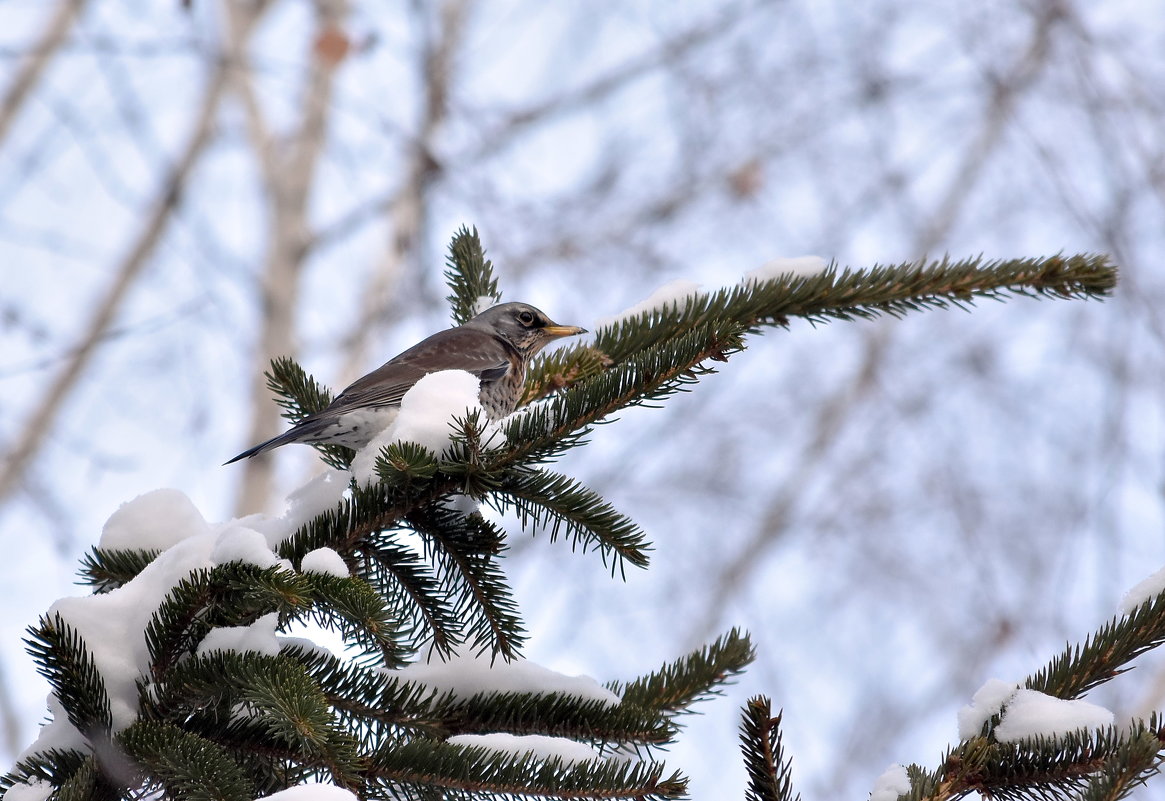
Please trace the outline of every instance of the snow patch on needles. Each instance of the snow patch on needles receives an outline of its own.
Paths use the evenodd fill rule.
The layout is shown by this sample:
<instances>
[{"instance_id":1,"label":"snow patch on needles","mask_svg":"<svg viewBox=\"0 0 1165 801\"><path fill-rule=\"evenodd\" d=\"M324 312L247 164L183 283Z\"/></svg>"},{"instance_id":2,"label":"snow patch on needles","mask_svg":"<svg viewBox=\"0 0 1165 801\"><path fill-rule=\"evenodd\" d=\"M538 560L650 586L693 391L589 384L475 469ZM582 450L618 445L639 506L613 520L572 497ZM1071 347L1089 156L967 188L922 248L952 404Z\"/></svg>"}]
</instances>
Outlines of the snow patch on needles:
<instances>
[{"instance_id":1,"label":"snow patch on needles","mask_svg":"<svg viewBox=\"0 0 1165 801\"><path fill-rule=\"evenodd\" d=\"M970 706L963 707L958 714L959 736L965 740L979 735L985 722L1002 711L1001 721L994 729L995 738L1001 742L1012 742L1039 737L1053 738L1082 729L1092 729L1113 724L1114 716L1110 710L1085 701L1060 699L1034 690L1020 688L1017 684L991 678L974 695Z\"/></svg>"},{"instance_id":2,"label":"snow patch on needles","mask_svg":"<svg viewBox=\"0 0 1165 801\"><path fill-rule=\"evenodd\" d=\"M1165 590L1165 566L1148 577L1134 585L1125 595L1121 601L1119 609L1122 614L1127 615L1131 614L1144 603L1151 600Z\"/></svg>"},{"instance_id":3,"label":"snow patch on needles","mask_svg":"<svg viewBox=\"0 0 1165 801\"><path fill-rule=\"evenodd\" d=\"M284 524L289 536L306 523L319 515L336 507L340 502L349 485L351 475L347 470L328 469L288 495L286 510L279 519Z\"/></svg>"},{"instance_id":4,"label":"snow patch on needles","mask_svg":"<svg viewBox=\"0 0 1165 801\"><path fill-rule=\"evenodd\" d=\"M531 754L541 759L558 758L566 762L603 759L601 755L587 744L565 738L540 735L514 735L506 733L492 733L488 734L468 734L458 735L448 738L447 742L454 745L485 748L496 751L519 755Z\"/></svg>"},{"instance_id":5,"label":"snow patch on needles","mask_svg":"<svg viewBox=\"0 0 1165 801\"><path fill-rule=\"evenodd\" d=\"M471 497L461 493L455 493L442 499L440 505L442 508L455 513L463 517L468 517L480 511L480 504Z\"/></svg>"},{"instance_id":6,"label":"snow patch on needles","mask_svg":"<svg viewBox=\"0 0 1165 801\"><path fill-rule=\"evenodd\" d=\"M61 598L50 607L45 618L50 621L57 615L80 636L103 681L109 699L113 730L120 731L132 724L138 716L138 682L149 675L149 654L144 635L148 622L171 590L193 573L235 561L265 567L278 566L291 571L291 563L271 551L309 519L337 505L348 485L348 472L331 470L313 479L289 497L286 510L281 517L255 516L209 525L186 495L173 489L154 490L124 504L106 521L100 547L112 549L164 549L161 554L128 583L105 594ZM249 626L213 630L199 646L198 653L222 650L279 653L275 632L278 616L270 613ZM72 725L58 698L50 695L47 707L52 717L21 758L56 748L88 748L85 738ZM305 561L307 568L340 574L339 555L322 549Z\"/></svg>"},{"instance_id":7,"label":"snow patch on needles","mask_svg":"<svg viewBox=\"0 0 1165 801\"><path fill-rule=\"evenodd\" d=\"M472 314L475 316L480 314L496 305L500 302L499 298L489 295L482 295L475 300L472 307Z\"/></svg>"},{"instance_id":8,"label":"snow patch on needles","mask_svg":"<svg viewBox=\"0 0 1165 801\"><path fill-rule=\"evenodd\" d=\"M908 794L911 789L911 783L906 768L899 764L891 764L875 781L874 786L871 792L869 801L896 801L901 795Z\"/></svg>"},{"instance_id":9,"label":"snow patch on needles","mask_svg":"<svg viewBox=\"0 0 1165 801\"><path fill-rule=\"evenodd\" d=\"M248 626L224 627L212 629L197 647L196 654L200 656L216 652L233 652L240 653L252 651L272 656L278 655L280 646L275 633L278 622L278 613L273 612L261 617Z\"/></svg>"},{"instance_id":10,"label":"snow patch on needles","mask_svg":"<svg viewBox=\"0 0 1165 801\"><path fill-rule=\"evenodd\" d=\"M764 265L745 274L743 283L761 283L787 276L796 277L809 277L819 275L827 269L828 264L823 258L816 256L803 256L790 258L779 258L768 261Z\"/></svg>"},{"instance_id":11,"label":"snow patch on needles","mask_svg":"<svg viewBox=\"0 0 1165 801\"><path fill-rule=\"evenodd\" d=\"M652 311L686 307L692 298L700 294L700 284L686 279L676 279L660 287L642 301L613 316L598 318L593 325L595 329L612 326L624 320L634 318L644 313Z\"/></svg>"},{"instance_id":12,"label":"snow patch on needles","mask_svg":"<svg viewBox=\"0 0 1165 801\"><path fill-rule=\"evenodd\" d=\"M311 572L325 574L343 578L349 577L350 573L346 564L338 553L331 548L323 547L310 552L303 557L301 564L301 572Z\"/></svg>"},{"instance_id":13,"label":"snow patch on needles","mask_svg":"<svg viewBox=\"0 0 1165 801\"><path fill-rule=\"evenodd\" d=\"M399 413L391 424L357 453L352 463L352 472L361 486L377 480L375 462L382 449L396 442L409 441L419 444L439 455L448 447L453 430L452 424L455 418L463 418L472 411L478 411L480 421L487 419L479 400L480 380L468 372L460 370L447 370L427 374L403 395Z\"/></svg>"},{"instance_id":14,"label":"snow patch on needles","mask_svg":"<svg viewBox=\"0 0 1165 801\"><path fill-rule=\"evenodd\" d=\"M1001 722L995 729L995 736L1001 742L1007 743L1039 737L1052 738L1082 729L1092 729L1112 725L1114 721L1114 713L1103 707L1081 700L1068 700L1056 698L1030 689L1019 689L1008 703Z\"/></svg>"},{"instance_id":15,"label":"snow patch on needles","mask_svg":"<svg viewBox=\"0 0 1165 801\"><path fill-rule=\"evenodd\" d=\"M224 531L217 538L210 556L211 562L215 565L237 562L252 564L262 569L279 565L291 570L290 562L280 559L270 548L266 537L258 531L239 525L227 524Z\"/></svg>"},{"instance_id":16,"label":"snow patch on needles","mask_svg":"<svg viewBox=\"0 0 1165 801\"><path fill-rule=\"evenodd\" d=\"M387 675L401 680L415 682L453 693L455 697L463 698L486 692L541 693L559 693L585 700L597 700L609 706L619 705L621 698L590 677L566 675L521 658L508 662L498 659L492 665L488 655L479 656L464 648L442 663L435 655L429 663L416 662L400 670L385 671Z\"/></svg>"},{"instance_id":17,"label":"snow patch on needles","mask_svg":"<svg viewBox=\"0 0 1165 801\"><path fill-rule=\"evenodd\" d=\"M305 524L322 513L333 510L340 502L349 486L351 475L347 470L329 469L310 480L289 495L283 513L277 517L255 513L223 525L237 525L263 533L270 548L276 548Z\"/></svg>"},{"instance_id":18,"label":"snow patch on needles","mask_svg":"<svg viewBox=\"0 0 1165 801\"><path fill-rule=\"evenodd\" d=\"M209 533L210 527L188 497L177 489L161 488L146 493L121 505L109 518L103 528L98 547L110 550L163 550L187 538Z\"/></svg>"},{"instance_id":19,"label":"snow patch on needles","mask_svg":"<svg viewBox=\"0 0 1165 801\"><path fill-rule=\"evenodd\" d=\"M130 725L137 716L137 680L148 674L149 658L144 632L151 616L171 589L193 571L214 566L211 556L219 538L215 533L208 533L183 540L160 555L130 582L108 593L60 599L51 606L46 617L50 620L57 614L82 638L104 683L109 699L114 731L119 731Z\"/></svg>"},{"instance_id":20,"label":"snow patch on needles","mask_svg":"<svg viewBox=\"0 0 1165 801\"><path fill-rule=\"evenodd\" d=\"M1004 681L1000 679L992 678L985 682L973 695L971 704L961 708L958 713L958 732L961 740L966 740L980 735L984 724L993 716L999 713L1004 705L1014 694L1019 687L1017 683Z\"/></svg>"},{"instance_id":21,"label":"snow patch on needles","mask_svg":"<svg viewBox=\"0 0 1165 801\"><path fill-rule=\"evenodd\" d=\"M56 750L66 751L74 749L83 751L87 749L87 741L69 720L65 709L54 693L47 696L47 707L51 720L41 726L36 740L18 756L17 763L35 754ZM6 801L10 796L3 797Z\"/></svg>"},{"instance_id":22,"label":"snow patch on needles","mask_svg":"<svg viewBox=\"0 0 1165 801\"><path fill-rule=\"evenodd\" d=\"M56 788L49 782L37 779L23 782L19 782L11 786L2 797L3 801L46 801Z\"/></svg>"},{"instance_id":23,"label":"snow patch on needles","mask_svg":"<svg viewBox=\"0 0 1165 801\"><path fill-rule=\"evenodd\" d=\"M357 801L357 797L351 792L337 786L328 784L311 783L286 789L267 796L261 797L262 801Z\"/></svg>"}]
</instances>

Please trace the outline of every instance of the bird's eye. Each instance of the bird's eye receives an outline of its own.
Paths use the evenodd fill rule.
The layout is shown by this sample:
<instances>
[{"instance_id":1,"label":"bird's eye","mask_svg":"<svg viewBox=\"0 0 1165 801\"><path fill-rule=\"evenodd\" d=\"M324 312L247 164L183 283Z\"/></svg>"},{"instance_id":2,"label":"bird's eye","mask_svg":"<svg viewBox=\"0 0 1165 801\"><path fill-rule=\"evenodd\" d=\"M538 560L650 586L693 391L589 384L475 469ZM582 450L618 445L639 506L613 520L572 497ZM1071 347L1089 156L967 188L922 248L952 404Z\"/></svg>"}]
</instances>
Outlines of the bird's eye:
<instances>
[{"instance_id":1,"label":"bird's eye","mask_svg":"<svg viewBox=\"0 0 1165 801\"><path fill-rule=\"evenodd\" d=\"M518 321L523 325L530 326L535 322L535 316L530 311L522 311L517 316Z\"/></svg>"}]
</instances>

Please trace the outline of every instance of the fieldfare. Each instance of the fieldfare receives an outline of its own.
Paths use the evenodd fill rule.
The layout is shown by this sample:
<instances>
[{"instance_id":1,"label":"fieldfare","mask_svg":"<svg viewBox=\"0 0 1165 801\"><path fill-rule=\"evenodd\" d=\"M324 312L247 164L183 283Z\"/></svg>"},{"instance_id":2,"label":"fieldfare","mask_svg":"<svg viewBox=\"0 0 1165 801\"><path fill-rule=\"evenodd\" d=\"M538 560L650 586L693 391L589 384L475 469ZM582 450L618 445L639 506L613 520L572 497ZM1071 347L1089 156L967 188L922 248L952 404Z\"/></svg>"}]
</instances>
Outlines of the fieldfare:
<instances>
[{"instance_id":1,"label":"fieldfare","mask_svg":"<svg viewBox=\"0 0 1165 801\"><path fill-rule=\"evenodd\" d=\"M358 449L366 445L396 417L404 394L426 374L447 370L464 370L480 378L479 400L490 419L497 420L513 412L522 394L528 360L554 339L587 332L583 328L555 324L541 310L524 303L513 302L493 306L462 325L433 334L350 385L325 408L307 416L288 431L234 456L226 465L289 443L330 443Z\"/></svg>"}]
</instances>

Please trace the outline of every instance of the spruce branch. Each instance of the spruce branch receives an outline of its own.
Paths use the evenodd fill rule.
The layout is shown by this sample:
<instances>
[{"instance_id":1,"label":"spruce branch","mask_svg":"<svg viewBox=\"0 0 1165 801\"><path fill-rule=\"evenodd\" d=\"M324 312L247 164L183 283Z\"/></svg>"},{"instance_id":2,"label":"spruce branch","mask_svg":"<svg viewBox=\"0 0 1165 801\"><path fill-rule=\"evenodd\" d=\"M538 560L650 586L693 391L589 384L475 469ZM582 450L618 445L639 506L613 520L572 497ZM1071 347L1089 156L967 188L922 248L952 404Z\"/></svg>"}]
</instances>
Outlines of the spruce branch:
<instances>
[{"instance_id":1,"label":"spruce branch","mask_svg":"<svg viewBox=\"0 0 1165 801\"><path fill-rule=\"evenodd\" d=\"M612 705L604 701L554 693L483 692L465 698L381 671L345 663L330 655L290 645L281 652L304 666L350 729L366 726L373 721L398 736L403 730L431 739L443 739L458 734L503 732L518 735L535 734L568 738L597 744L628 744L661 745L673 739L676 729L656 712L624 704Z\"/></svg>"},{"instance_id":2,"label":"spruce branch","mask_svg":"<svg viewBox=\"0 0 1165 801\"><path fill-rule=\"evenodd\" d=\"M332 546L342 554L352 553L364 540L400 524L405 516L465 487L470 480L478 491L485 491L511 467L546 461L583 442L589 427L628 406L658 402L711 371L706 362L725 359L743 347L743 336L766 325L782 325L790 315L817 321L896 314L920 308L964 305L978 298L1000 298L1009 293L1070 297L1101 297L1112 289L1116 271L1102 255L988 262L981 259L920 263L745 284L698 297L687 305L656 310L598 331L594 346L558 352L546 370L533 369L526 397L540 397L552 389L546 382L566 387L565 391L510 418L505 424L507 445L495 452L480 454L478 463L445 460L437 471L409 469L409 460L399 453L381 471L391 486L382 485L328 520L332 537L297 536L283 555L291 557L307 543Z\"/></svg>"},{"instance_id":3,"label":"spruce branch","mask_svg":"<svg viewBox=\"0 0 1165 801\"><path fill-rule=\"evenodd\" d=\"M356 553L363 563L363 577L384 597L397 622L398 634L407 649L415 652L427 640L439 653L448 654L460 640L461 623L455 616L451 599L443 589L431 566L412 550L392 542L370 542L362 546Z\"/></svg>"},{"instance_id":4,"label":"spruce branch","mask_svg":"<svg viewBox=\"0 0 1165 801\"><path fill-rule=\"evenodd\" d=\"M527 405L552 393L598 375L615 364L614 360L593 346L583 345L541 353L528 368L524 391L518 407Z\"/></svg>"},{"instance_id":5,"label":"spruce branch","mask_svg":"<svg viewBox=\"0 0 1165 801\"><path fill-rule=\"evenodd\" d=\"M920 799L931 799L935 801L942 799L957 798L967 794L965 790L953 795L948 792L952 782L945 782L941 779L942 771L930 772L918 765L913 764L905 766L910 783L911 791L905 796L910 801L920 801Z\"/></svg>"},{"instance_id":6,"label":"spruce branch","mask_svg":"<svg viewBox=\"0 0 1165 801\"><path fill-rule=\"evenodd\" d=\"M439 462L439 468L443 476L455 480L457 492L478 500L498 488L501 482L501 473L494 464L505 447L498 444L497 432L487 432L487 421L477 409L462 417L455 417L450 426L450 444L443 450Z\"/></svg>"},{"instance_id":7,"label":"spruce branch","mask_svg":"<svg viewBox=\"0 0 1165 801\"><path fill-rule=\"evenodd\" d=\"M417 443L405 441L391 443L383 449L375 464L380 482L390 487L406 490L432 480L438 471L438 462L431 450Z\"/></svg>"},{"instance_id":8,"label":"spruce branch","mask_svg":"<svg viewBox=\"0 0 1165 801\"><path fill-rule=\"evenodd\" d=\"M650 405L686 388L713 369L703 364L709 360L722 361L742 348L744 328L732 321L712 320L674 338L653 344L635 353L614 367L508 419L504 428L509 445L493 466L502 467L517 464L530 464L551 459L582 442L589 426L602 420L620 409L637 405Z\"/></svg>"},{"instance_id":9,"label":"spruce branch","mask_svg":"<svg viewBox=\"0 0 1165 801\"><path fill-rule=\"evenodd\" d=\"M445 654L468 637L478 646L509 656L516 654L524 635L510 593L494 558L502 551L504 536L478 515L466 518L439 505L464 484L464 478L439 474L430 481L400 486L377 484L354 488L336 509L315 517L279 546L280 555L295 561L321 546L335 549L362 579L383 595L396 623L398 636L405 649L414 650L426 642ZM400 542L408 530L421 534L427 549L423 558Z\"/></svg>"},{"instance_id":10,"label":"spruce branch","mask_svg":"<svg viewBox=\"0 0 1165 801\"><path fill-rule=\"evenodd\" d=\"M256 716L257 721L302 762L325 767L340 784L351 785L358 762L355 743L335 725L327 699L302 666L289 659L248 653L243 663L247 669L239 672L234 695Z\"/></svg>"},{"instance_id":11,"label":"spruce branch","mask_svg":"<svg viewBox=\"0 0 1165 801\"><path fill-rule=\"evenodd\" d=\"M771 703L767 697L756 696L744 707L740 735L742 749L749 778L749 785L745 796L748 801L799 801L800 795L794 796L792 789L790 760L784 756L780 730L781 714L772 717Z\"/></svg>"},{"instance_id":12,"label":"spruce branch","mask_svg":"<svg viewBox=\"0 0 1165 801\"><path fill-rule=\"evenodd\" d=\"M429 737L441 737L446 733L440 722L440 710L453 699L450 694L419 683L401 680L382 670L370 668L339 660L333 655L292 645L284 645L280 654L299 663L318 685L340 718L350 730L355 731L375 723L394 727L394 736L399 736L399 728L410 729ZM376 737L369 737L369 743L375 742Z\"/></svg>"},{"instance_id":13,"label":"spruce branch","mask_svg":"<svg viewBox=\"0 0 1165 801\"><path fill-rule=\"evenodd\" d=\"M641 529L631 520L618 512L598 494L566 476L544 470L523 468L508 472L497 490L487 498L497 510L513 509L523 527L549 528L551 541L557 541L560 532L570 539L573 549L580 549L584 552L591 548L599 550L605 565L610 557L611 572L622 571L626 562L638 567L646 567L650 545Z\"/></svg>"},{"instance_id":14,"label":"spruce branch","mask_svg":"<svg viewBox=\"0 0 1165 801\"><path fill-rule=\"evenodd\" d=\"M1155 713L1148 722L1135 720L1128 728L1107 727L1096 731L1081 730L1052 738L1036 737L1015 742L1001 743L991 738L978 736L962 742L948 753L938 771L931 773L917 766L908 767L912 790L906 797L910 801L950 801L972 793L998 799L1063 798L1119 799L1159 770L1165 731Z\"/></svg>"},{"instance_id":15,"label":"spruce branch","mask_svg":"<svg viewBox=\"0 0 1165 801\"><path fill-rule=\"evenodd\" d=\"M503 548L504 534L478 514L464 515L456 511L430 506L412 513L407 519L410 527L423 537L433 560L440 567L444 591L454 599L454 618L466 622L468 638L479 651L487 649L507 660L516 658L525 639L525 630L518 613L518 608L495 557Z\"/></svg>"},{"instance_id":16,"label":"spruce branch","mask_svg":"<svg viewBox=\"0 0 1165 801\"><path fill-rule=\"evenodd\" d=\"M297 564L308 552L324 547L332 548L347 561L362 552L374 540L383 541L384 537L375 536L392 531L400 525L405 514L412 510L434 504L457 491L458 480L438 472L431 479L415 474L409 481L392 484L380 483L351 487L349 494L334 508L326 511L308 521L276 548L278 555Z\"/></svg>"},{"instance_id":17,"label":"spruce branch","mask_svg":"<svg viewBox=\"0 0 1165 801\"><path fill-rule=\"evenodd\" d=\"M157 720L183 720L184 727L228 749L242 764L251 765L257 756L277 754L313 769L328 771L340 785L355 786L359 759L355 739L336 724L328 698L301 662L282 654L273 656L252 651L242 653L215 651L188 659L171 669L163 681L157 682L147 713Z\"/></svg>"},{"instance_id":18,"label":"spruce branch","mask_svg":"<svg viewBox=\"0 0 1165 801\"><path fill-rule=\"evenodd\" d=\"M268 387L276 395L275 402L284 410L282 417L293 423L297 423L305 417L326 408L332 401L331 391L308 374L291 357L280 357L272 360L269 370L264 373Z\"/></svg>"},{"instance_id":19,"label":"spruce branch","mask_svg":"<svg viewBox=\"0 0 1165 801\"><path fill-rule=\"evenodd\" d=\"M95 593L105 593L124 585L130 581L159 555L161 551L150 549L131 550L113 549L105 549L94 547L82 557L79 575L82 583L92 587Z\"/></svg>"},{"instance_id":20,"label":"spruce branch","mask_svg":"<svg viewBox=\"0 0 1165 801\"><path fill-rule=\"evenodd\" d=\"M91 755L84 755L85 757L76 770L72 771L62 783L52 782L58 786L54 798L58 801L113 801L120 798L117 787L107 779L99 767L96 759ZM73 756L78 752L72 752Z\"/></svg>"},{"instance_id":21,"label":"spruce branch","mask_svg":"<svg viewBox=\"0 0 1165 801\"><path fill-rule=\"evenodd\" d=\"M485 258L485 252L481 244L476 227L471 230L463 225L455 234L450 245L445 277L451 291L447 299L450 303L454 324L461 325L486 308L500 302L501 298L491 262Z\"/></svg>"},{"instance_id":22,"label":"spruce branch","mask_svg":"<svg viewBox=\"0 0 1165 801\"><path fill-rule=\"evenodd\" d=\"M262 615L275 611L289 613L296 609L306 608L310 601L310 588L300 575L277 566L260 570L256 565L233 562L192 573L176 584L159 605L146 626L145 637L151 658L151 674L156 679L163 677L172 666L192 652L211 629L217 626L236 626L251 624Z\"/></svg>"},{"instance_id":23,"label":"spruce branch","mask_svg":"<svg viewBox=\"0 0 1165 801\"><path fill-rule=\"evenodd\" d=\"M639 351L680 336L712 320L732 321L751 333L769 326L785 326L790 317L801 317L817 324L833 320L868 319L887 314L895 317L929 308L968 307L982 299L1003 300L1012 295L1058 298L1104 298L1113 292L1118 272L1106 255L1081 254L1042 258L987 260L979 257L957 260L947 258L854 270L833 268L814 276L786 276L763 282L749 282L690 297L687 303L656 309L597 330L593 344L561 349L536 361L528 372L526 398L539 398L560 387L588 380L600 362L612 369Z\"/></svg>"},{"instance_id":24,"label":"spruce branch","mask_svg":"<svg viewBox=\"0 0 1165 801\"><path fill-rule=\"evenodd\" d=\"M293 617L311 619L319 626L337 631L347 642L358 643L386 667L393 668L405 665L405 655L411 648L401 635L394 616L382 595L378 593L365 581L356 577L344 577L308 572L300 575L308 586L311 602L306 608L296 612Z\"/></svg>"},{"instance_id":25,"label":"spruce branch","mask_svg":"<svg viewBox=\"0 0 1165 801\"><path fill-rule=\"evenodd\" d=\"M502 732L518 735L541 735L566 738L609 746L642 745L660 746L673 742L677 728L657 712L626 704L610 704L602 700L586 699L555 693L527 693L497 692L476 694L467 699L455 699L442 710L442 728L448 735Z\"/></svg>"},{"instance_id":26,"label":"spruce branch","mask_svg":"<svg viewBox=\"0 0 1165 801\"><path fill-rule=\"evenodd\" d=\"M1135 721L1125 728L1109 727L1095 731L1081 730L1053 738L1037 737L1014 742L999 743L992 734L999 717L993 719L982 734L964 741L950 751L937 772L930 773L916 766L912 768L910 801L947 801L975 792L998 799L1065 798L1070 794L1079 799L1114 801L1126 795L1159 771L1165 746L1165 728L1156 713L1147 721ZM1057 697L1071 700L1131 668L1126 665L1137 656L1165 642L1165 592L1146 601L1127 615L1113 618L1080 644L1070 647L1025 681L1025 687Z\"/></svg>"},{"instance_id":27,"label":"spruce branch","mask_svg":"<svg viewBox=\"0 0 1165 801\"><path fill-rule=\"evenodd\" d=\"M112 725L112 716L110 702L103 678L81 635L57 613L50 618L42 617L36 627L30 627L28 637L24 640L28 652L36 662L38 673L47 680L64 708L70 723L80 732L87 735L108 734Z\"/></svg>"},{"instance_id":28,"label":"spruce branch","mask_svg":"<svg viewBox=\"0 0 1165 801\"><path fill-rule=\"evenodd\" d=\"M956 750L946 762L941 788L944 798L953 798L971 791L981 792L997 798L1024 798L1034 794L1044 794L1050 797L1062 797L1083 788L1094 774L1103 767L1106 755L1113 751L1119 736L1112 728L1095 733L1082 730L1055 738L1038 737L1013 743L994 743L971 742L968 747Z\"/></svg>"},{"instance_id":29,"label":"spruce branch","mask_svg":"<svg viewBox=\"0 0 1165 801\"><path fill-rule=\"evenodd\" d=\"M1127 664L1141 654L1165 643L1165 591L1143 603L1129 615L1114 617L1080 644L1070 646L1047 665L1025 680L1024 686L1059 698L1072 699L1128 670Z\"/></svg>"},{"instance_id":30,"label":"spruce branch","mask_svg":"<svg viewBox=\"0 0 1165 801\"><path fill-rule=\"evenodd\" d=\"M422 791L426 787L473 793L486 793L512 797L638 799L649 800L679 798L686 792L687 780L678 773L663 777L663 764L608 760L566 761L556 758L540 759L531 755L522 756L498 752L490 749L419 740L403 743L394 743L380 749L373 755L368 773L371 778L384 784L390 793L414 787Z\"/></svg>"},{"instance_id":31,"label":"spruce branch","mask_svg":"<svg viewBox=\"0 0 1165 801\"><path fill-rule=\"evenodd\" d=\"M167 797L184 799L188 801L249 801L254 798L253 786L240 766L223 747L171 724L153 721L140 720L116 737L125 754L143 771L147 787L163 792Z\"/></svg>"},{"instance_id":32,"label":"spruce branch","mask_svg":"<svg viewBox=\"0 0 1165 801\"><path fill-rule=\"evenodd\" d=\"M343 777L338 778L326 765L326 761L317 756L307 758L302 751L292 749L284 738L275 736L266 722L257 717L245 718L231 714L231 710L222 710L217 714L210 714L204 709L181 721L181 727L190 733L212 742L234 755L256 789L256 796L261 797L300 783L308 779L320 779L342 785L349 780Z\"/></svg>"},{"instance_id":33,"label":"spruce branch","mask_svg":"<svg viewBox=\"0 0 1165 801\"><path fill-rule=\"evenodd\" d=\"M1162 760L1162 748L1165 743L1165 731L1160 726L1155 714L1148 724L1139 724L1123 738L1119 748L1105 760L1103 767L1091 780L1080 796L1080 801L1119 801L1160 771Z\"/></svg>"},{"instance_id":34,"label":"spruce branch","mask_svg":"<svg viewBox=\"0 0 1165 801\"><path fill-rule=\"evenodd\" d=\"M216 626L248 625L268 612L279 612L284 618L311 619L324 627L337 630L350 641L361 645L386 665L394 666L402 663L407 646L400 641L393 617L383 598L362 580L315 573L296 573L277 566L266 568L240 563L228 563L211 569L192 573L173 588L152 616L146 628L146 642L151 654L154 677L164 676L167 670L193 651L210 630Z\"/></svg>"},{"instance_id":35,"label":"spruce branch","mask_svg":"<svg viewBox=\"0 0 1165 801\"><path fill-rule=\"evenodd\" d=\"M92 754L73 749L54 748L34 753L18 761L8 773L0 777L0 798L15 784L43 781L57 787L57 798L100 799L114 799L118 797L116 790L103 781Z\"/></svg>"},{"instance_id":36,"label":"spruce branch","mask_svg":"<svg viewBox=\"0 0 1165 801\"><path fill-rule=\"evenodd\" d=\"M756 656L747 633L734 628L712 643L625 685L615 682L608 684L609 688L623 699L623 703L656 710L669 716L688 712L690 705L720 693L719 688L741 673Z\"/></svg>"}]
</instances>

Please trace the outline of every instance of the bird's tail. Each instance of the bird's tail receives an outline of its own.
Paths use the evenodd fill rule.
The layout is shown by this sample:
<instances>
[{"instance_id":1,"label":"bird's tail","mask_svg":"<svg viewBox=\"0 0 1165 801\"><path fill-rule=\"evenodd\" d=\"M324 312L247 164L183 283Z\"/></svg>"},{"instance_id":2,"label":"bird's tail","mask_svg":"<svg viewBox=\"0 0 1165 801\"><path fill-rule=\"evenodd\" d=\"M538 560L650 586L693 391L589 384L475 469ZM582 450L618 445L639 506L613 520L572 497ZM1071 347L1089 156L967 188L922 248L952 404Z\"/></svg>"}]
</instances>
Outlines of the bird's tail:
<instances>
[{"instance_id":1,"label":"bird's tail","mask_svg":"<svg viewBox=\"0 0 1165 801\"><path fill-rule=\"evenodd\" d=\"M295 428L292 428L284 433L246 450L225 462L224 466L259 454L292 442L302 441L303 433Z\"/></svg>"},{"instance_id":2,"label":"bird's tail","mask_svg":"<svg viewBox=\"0 0 1165 801\"><path fill-rule=\"evenodd\" d=\"M253 447L241 453L224 463L224 466L259 454L286 444L295 443L313 443L327 440L326 433L335 421L331 415L317 413L306 417L286 432Z\"/></svg>"}]
</instances>

